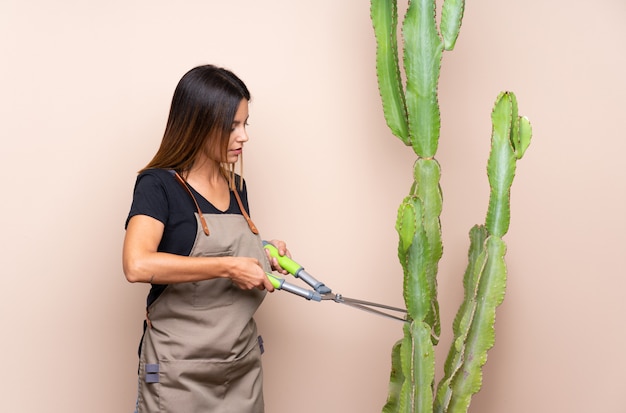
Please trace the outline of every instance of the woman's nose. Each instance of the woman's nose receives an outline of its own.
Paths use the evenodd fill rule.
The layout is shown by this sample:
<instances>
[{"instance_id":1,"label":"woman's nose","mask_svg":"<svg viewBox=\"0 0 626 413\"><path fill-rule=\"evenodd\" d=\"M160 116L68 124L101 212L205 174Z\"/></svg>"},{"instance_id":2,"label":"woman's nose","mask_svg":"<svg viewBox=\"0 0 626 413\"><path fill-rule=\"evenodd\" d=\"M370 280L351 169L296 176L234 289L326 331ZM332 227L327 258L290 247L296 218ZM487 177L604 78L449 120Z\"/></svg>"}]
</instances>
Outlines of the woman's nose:
<instances>
[{"instance_id":1,"label":"woman's nose","mask_svg":"<svg viewBox=\"0 0 626 413\"><path fill-rule=\"evenodd\" d=\"M249 138L247 131L246 132L245 127L240 134L238 136L238 140L241 142L246 142L250 139Z\"/></svg>"}]
</instances>

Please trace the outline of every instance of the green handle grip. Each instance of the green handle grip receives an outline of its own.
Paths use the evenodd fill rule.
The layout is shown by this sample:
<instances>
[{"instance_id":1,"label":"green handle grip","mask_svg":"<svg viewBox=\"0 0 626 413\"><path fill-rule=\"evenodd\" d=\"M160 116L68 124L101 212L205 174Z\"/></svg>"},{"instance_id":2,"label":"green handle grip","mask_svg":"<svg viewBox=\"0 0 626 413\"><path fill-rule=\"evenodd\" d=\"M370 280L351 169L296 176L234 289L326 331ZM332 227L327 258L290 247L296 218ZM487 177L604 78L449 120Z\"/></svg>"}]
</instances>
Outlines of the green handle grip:
<instances>
[{"instance_id":1,"label":"green handle grip","mask_svg":"<svg viewBox=\"0 0 626 413\"><path fill-rule=\"evenodd\" d=\"M271 256L277 259L281 267L286 270L291 274L295 276L304 268L301 265L297 263L290 258L286 256L281 256L277 248L271 244L263 240L264 248L269 251Z\"/></svg>"},{"instance_id":2,"label":"green handle grip","mask_svg":"<svg viewBox=\"0 0 626 413\"><path fill-rule=\"evenodd\" d=\"M284 280L273 275L267 272L266 273L266 274L271 283L275 289L279 290L281 289L284 282Z\"/></svg>"},{"instance_id":3,"label":"green handle grip","mask_svg":"<svg viewBox=\"0 0 626 413\"><path fill-rule=\"evenodd\" d=\"M332 290L306 272L302 266L286 256L281 256L275 246L263 240L264 247L269 251L271 256L277 259L281 267L297 278L301 278L306 283L314 289L316 293L321 295L331 293Z\"/></svg>"}]
</instances>

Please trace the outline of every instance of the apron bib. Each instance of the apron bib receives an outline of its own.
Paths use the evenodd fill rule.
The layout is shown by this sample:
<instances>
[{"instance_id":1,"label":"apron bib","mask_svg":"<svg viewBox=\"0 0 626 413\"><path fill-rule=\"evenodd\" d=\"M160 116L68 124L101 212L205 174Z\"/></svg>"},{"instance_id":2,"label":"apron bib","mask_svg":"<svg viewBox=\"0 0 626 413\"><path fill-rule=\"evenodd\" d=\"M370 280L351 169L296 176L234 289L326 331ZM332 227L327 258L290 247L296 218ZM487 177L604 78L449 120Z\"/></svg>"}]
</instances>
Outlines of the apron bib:
<instances>
[{"instance_id":1,"label":"apron bib","mask_svg":"<svg viewBox=\"0 0 626 413\"><path fill-rule=\"evenodd\" d=\"M234 285L230 279L218 279L168 285L158 298L149 306L147 326L142 342L139 369L139 388L136 413L260 413L264 411L262 380L261 354L256 325L253 316L267 292L256 289L243 290ZM190 256L200 257L241 256L256 258L261 262L265 271L271 271L260 237L252 232L248 217L234 214L218 214L204 215L198 210L195 215L197 222L197 234Z\"/></svg>"}]
</instances>

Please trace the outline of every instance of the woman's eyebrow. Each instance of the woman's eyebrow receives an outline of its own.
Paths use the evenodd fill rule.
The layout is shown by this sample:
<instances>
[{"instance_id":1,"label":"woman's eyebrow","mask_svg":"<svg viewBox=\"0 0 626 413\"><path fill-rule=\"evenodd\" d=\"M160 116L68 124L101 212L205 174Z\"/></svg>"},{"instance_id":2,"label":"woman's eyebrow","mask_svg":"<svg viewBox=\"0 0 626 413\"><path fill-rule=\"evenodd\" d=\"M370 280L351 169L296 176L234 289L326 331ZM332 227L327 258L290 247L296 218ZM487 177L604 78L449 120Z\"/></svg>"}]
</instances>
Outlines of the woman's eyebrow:
<instances>
[{"instance_id":1,"label":"woman's eyebrow","mask_svg":"<svg viewBox=\"0 0 626 413\"><path fill-rule=\"evenodd\" d=\"M242 121L244 122L237 120L233 120L233 125L241 124L242 123L246 123L248 121L249 117L249 116L244 120Z\"/></svg>"}]
</instances>

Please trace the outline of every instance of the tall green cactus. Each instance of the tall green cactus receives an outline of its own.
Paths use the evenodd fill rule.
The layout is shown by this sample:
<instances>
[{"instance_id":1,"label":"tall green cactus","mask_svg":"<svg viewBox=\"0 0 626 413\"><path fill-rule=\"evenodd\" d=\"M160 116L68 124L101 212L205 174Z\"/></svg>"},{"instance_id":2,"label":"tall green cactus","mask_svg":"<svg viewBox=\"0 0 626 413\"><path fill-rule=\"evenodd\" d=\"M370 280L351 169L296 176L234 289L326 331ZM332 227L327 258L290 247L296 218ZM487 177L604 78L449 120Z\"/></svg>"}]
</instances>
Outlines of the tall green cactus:
<instances>
[{"instance_id":1,"label":"tall green cactus","mask_svg":"<svg viewBox=\"0 0 626 413\"><path fill-rule=\"evenodd\" d=\"M440 186L440 166L435 158L440 134L440 114L437 89L443 52L453 49L459 33L465 5L463 0L444 0L440 28L436 27L436 0L410 0L402 25L403 41L403 67L406 81L404 85L399 59L397 35L398 17L396 0L371 0L371 14L377 45L377 74L385 118L392 133L413 149L417 156L414 168L414 182L408 195L399 206L396 228L399 235L398 254L404 273L404 298L409 320L404 329L404 338L398 341L392 351L392 369L387 403L383 409L383 413L467 412L473 394L480 390L482 382L482 367L495 339L495 310L504 297L506 280L505 245L502 238L508 230L510 218L510 189L515 172L516 160L522 157L530 142L531 128L527 119L518 116L517 102L513 92L500 93L492 112L492 142L487 171L491 190L485 225L475 226L470 232L469 262L464 278L465 295L453 324L454 337L444 368L444 376L435 390L435 350L440 332L437 280L438 265L443 253L440 219L442 207L442 194Z\"/></svg>"}]
</instances>

